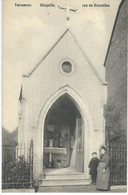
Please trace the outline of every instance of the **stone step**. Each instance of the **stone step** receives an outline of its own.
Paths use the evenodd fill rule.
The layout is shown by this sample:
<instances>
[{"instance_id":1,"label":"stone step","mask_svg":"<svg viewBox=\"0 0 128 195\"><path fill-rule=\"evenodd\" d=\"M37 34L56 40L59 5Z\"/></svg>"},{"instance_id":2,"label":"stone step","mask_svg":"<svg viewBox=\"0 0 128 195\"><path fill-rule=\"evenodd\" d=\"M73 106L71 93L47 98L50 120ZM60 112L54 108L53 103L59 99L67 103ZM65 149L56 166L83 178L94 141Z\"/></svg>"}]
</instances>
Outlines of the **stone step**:
<instances>
[{"instance_id":1,"label":"stone step","mask_svg":"<svg viewBox=\"0 0 128 195\"><path fill-rule=\"evenodd\" d=\"M52 184L50 183L55 184L59 184L57 183L62 184L64 183L67 184L71 182L76 183L83 183L87 181L84 179L77 179L73 178L75 179L62 179L64 180L60 179L62 180L55 179L57 180L53 179L55 180L50 180L46 179L42 180L42 184L44 185L45 184Z\"/></svg>"},{"instance_id":2,"label":"stone step","mask_svg":"<svg viewBox=\"0 0 128 195\"><path fill-rule=\"evenodd\" d=\"M46 187L50 187L51 188L58 187L62 188L68 186L81 186L88 185L92 182L91 181L90 177L85 176L83 173L78 172L71 168L66 168L68 169L54 169L46 170L45 172L45 176L43 179L42 175L39 180L40 185L40 189L41 188L45 187L46 190Z\"/></svg>"},{"instance_id":3,"label":"stone step","mask_svg":"<svg viewBox=\"0 0 128 195\"><path fill-rule=\"evenodd\" d=\"M72 186L73 185L67 186L53 186L49 187L45 186L47 187L43 186L45 187L40 187L38 192L43 192L43 193L45 192L47 193L50 192L48 193L52 192L50 193L61 192L63 193L66 192L64 193L68 192L66 193L73 192L71 193L76 192L74 193L81 192L85 192L83 193L90 192L96 192L94 193L98 192L96 190L96 186L87 185L85 184L86 185L82 185L76 186L78 185Z\"/></svg>"},{"instance_id":4,"label":"stone step","mask_svg":"<svg viewBox=\"0 0 128 195\"><path fill-rule=\"evenodd\" d=\"M62 175L64 176L58 175L60 176L56 175L54 176L50 177L52 176L47 177L46 175L46 178L38 180L40 181L40 186L62 186L77 185L87 185L91 183L91 181L88 177L87 179L84 175L78 175L74 177L71 177L71 175L64 175L66 176Z\"/></svg>"},{"instance_id":5,"label":"stone step","mask_svg":"<svg viewBox=\"0 0 128 195\"><path fill-rule=\"evenodd\" d=\"M60 187L65 186L77 186L75 185L79 186L84 185L89 185L90 183L90 181L88 180L81 180L83 181L77 180L75 180L71 181L73 180L69 180L59 181L60 180L56 181L44 181L44 179L40 185L40 187L49 187L62 186Z\"/></svg>"},{"instance_id":6,"label":"stone step","mask_svg":"<svg viewBox=\"0 0 128 195\"><path fill-rule=\"evenodd\" d=\"M66 176L66 175L75 177L78 176L85 176L83 173L79 174L72 174L68 173L70 174L66 173L68 174L62 174L64 173L60 174L62 173L58 174L45 174L45 176L49 177L50 176L54 177L55 176Z\"/></svg>"},{"instance_id":7,"label":"stone step","mask_svg":"<svg viewBox=\"0 0 128 195\"><path fill-rule=\"evenodd\" d=\"M47 175L45 176L45 180L57 180L70 179L86 179L84 175L73 175L69 174L71 175L53 175L55 176L51 175Z\"/></svg>"}]
</instances>

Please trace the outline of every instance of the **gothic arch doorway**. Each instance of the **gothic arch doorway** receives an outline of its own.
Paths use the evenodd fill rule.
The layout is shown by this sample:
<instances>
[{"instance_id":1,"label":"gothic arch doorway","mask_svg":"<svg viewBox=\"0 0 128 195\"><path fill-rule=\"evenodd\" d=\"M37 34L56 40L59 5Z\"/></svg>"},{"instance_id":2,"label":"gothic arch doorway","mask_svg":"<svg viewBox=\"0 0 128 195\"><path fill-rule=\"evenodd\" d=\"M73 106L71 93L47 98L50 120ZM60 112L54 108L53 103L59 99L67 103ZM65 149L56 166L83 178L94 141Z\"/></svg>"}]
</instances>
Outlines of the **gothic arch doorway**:
<instances>
[{"instance_id":1,"label":"gothic arch doorway","mask_svg":"<svg viewBox=\"0 0 128 195\"><path fill-rule=\"evenodd\" d=\"M47 169L55 170L59 169L68 168L68 170L76 172L84 173L84 122L79 107L72 97L67 93L65 93L58 97L55 101L51 106L47 112L44 123L44 150L43 160L44 168Z\"/></svg>"},{"instance_id":2,"label":"gothic arch doorway","mask_svg":"<svg viewBox=\"0 0 128 195\"><path fill-rule=\"evenodd\" d=\"M84 175L87 179L89 177L88 172L89 155L91 152L90 144L92 139L93 138L90 138L91 133L94 128L94 126L92 116L89 107L88 103L85 97L84 96L84 100L74 89L67 85L64 86L58 89L47 98L46 101L42 107L40 111L37 123L37 129L35 137L35 139L38 144L35 144L35 148L39 161L40 161L39 166L40 167L36 167L36 171L35 169L37 175L40 174L46 173L45 170L45 166L43 165L44 159L44 135L45 120L49 110L59 97L63 96L63 95L67 94L70 96L68 96L74 103L81 115L82 121L82 122L84 129L83 131L84 133L83 137L84 141ZM35 162L36 164L36 159Z\"/></svg>"}]
</instances>

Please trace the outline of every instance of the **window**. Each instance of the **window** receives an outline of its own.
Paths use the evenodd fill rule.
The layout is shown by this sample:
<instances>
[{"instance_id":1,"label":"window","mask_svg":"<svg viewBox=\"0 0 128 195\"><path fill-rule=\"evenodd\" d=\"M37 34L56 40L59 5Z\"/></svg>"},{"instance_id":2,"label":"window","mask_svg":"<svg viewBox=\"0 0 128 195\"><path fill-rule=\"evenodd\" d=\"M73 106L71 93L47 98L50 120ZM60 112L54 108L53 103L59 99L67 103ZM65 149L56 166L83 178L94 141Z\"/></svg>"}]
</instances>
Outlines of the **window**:
<instances>
[{"instance_id":1,"label":"window","mask_svg":"<svg viewBox=\"0 0 128 195\"><path fill-rule=\"evenodd\" d=\"M65 73L69 73L72 72L72 64L68 61L66 61L62 63L62 69Z\"/></svg>"}]
</instances>

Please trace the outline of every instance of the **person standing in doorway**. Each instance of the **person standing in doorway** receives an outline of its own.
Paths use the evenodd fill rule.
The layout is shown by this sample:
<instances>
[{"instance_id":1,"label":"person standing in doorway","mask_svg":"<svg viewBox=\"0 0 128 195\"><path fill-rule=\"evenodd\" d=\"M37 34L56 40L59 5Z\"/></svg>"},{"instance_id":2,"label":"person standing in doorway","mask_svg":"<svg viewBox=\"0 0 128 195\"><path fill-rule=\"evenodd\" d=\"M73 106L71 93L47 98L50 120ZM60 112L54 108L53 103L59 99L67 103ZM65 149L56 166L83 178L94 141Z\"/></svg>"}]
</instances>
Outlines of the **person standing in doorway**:
<instances>
[{"instance_id":1,"label":"person standing in doorway","mask_svg":"<svg viewBox=\"0 0 128 195\"><path fill-rule=\"evenodd\" d=\"M105 191L109 190L110 187L109 182L110 171L109 168L109 157L107 153L107 150L105 146L102 146L100 152L101 150L100 161L100 162L97 169L97 173L96 188L98 190L105 190Z\"/></svg>"},{"instance_id":2,"label":"person standing in doorway","mask_svg":"<svg viewBox=\"0 0 128 195\"><path fill-rule=\"evenodd\" d=\"M92 183L92 184L96 184L97 170L97 168L99 163L99 159L97 158L97 154L98 153L94 152L92 154L92 160L91 158L88 168L89 166L90 170L89 174L91 175Z\"/></svg>"}]
</instances>

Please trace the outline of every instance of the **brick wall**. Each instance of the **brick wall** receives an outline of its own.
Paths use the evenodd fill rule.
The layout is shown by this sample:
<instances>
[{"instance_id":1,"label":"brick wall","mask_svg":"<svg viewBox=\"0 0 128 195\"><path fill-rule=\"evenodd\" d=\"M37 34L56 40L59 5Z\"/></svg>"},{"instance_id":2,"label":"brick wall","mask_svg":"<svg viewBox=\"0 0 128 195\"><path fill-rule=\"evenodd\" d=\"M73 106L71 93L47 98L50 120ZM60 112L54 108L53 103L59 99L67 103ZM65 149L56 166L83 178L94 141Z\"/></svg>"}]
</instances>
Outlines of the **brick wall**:
<instances>
[{"instance_id":1,"label":"brick wall","mask_svg":"<svg viewBox=\"0 0 128 195\"><path fill-rule=\"evenodd\" d=\"M115 27L110 44L105 66L106 66L106 80L108 83L108 93L106 111L105 113L106 117L106 128L110 133L110 138L120 137L124 137L126 135L127 125L127 24L127 8L126 1L124 1L124 2L120 8L118 13L116 22L115 23Z\"/></svg>"}]
</instances>

